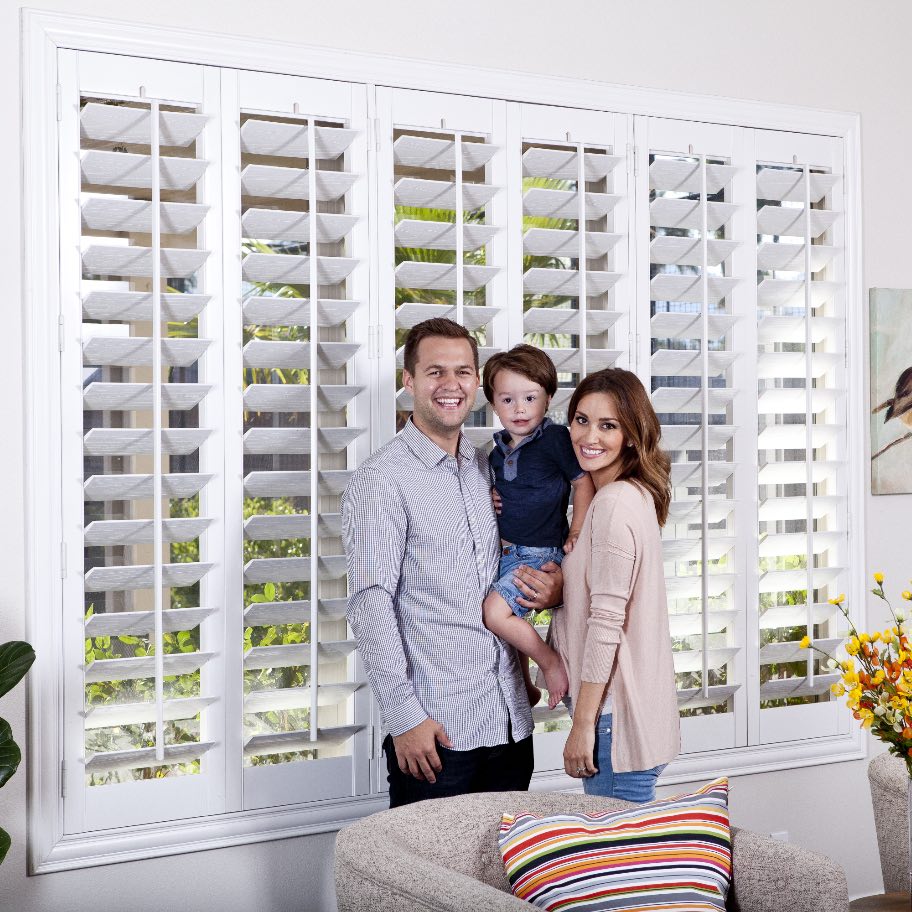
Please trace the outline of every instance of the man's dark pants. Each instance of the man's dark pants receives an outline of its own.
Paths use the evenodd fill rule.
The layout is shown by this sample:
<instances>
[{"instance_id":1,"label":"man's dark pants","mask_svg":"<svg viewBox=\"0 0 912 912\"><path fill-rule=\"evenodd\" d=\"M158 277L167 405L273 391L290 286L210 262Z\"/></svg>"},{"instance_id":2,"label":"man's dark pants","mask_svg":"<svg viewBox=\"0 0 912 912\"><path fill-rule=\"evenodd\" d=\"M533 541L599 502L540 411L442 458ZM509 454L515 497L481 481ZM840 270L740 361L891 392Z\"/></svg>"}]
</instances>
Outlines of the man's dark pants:
<instances>
[{"instance_id":1,"label":"man's dark pants","mask_svg":"<svg viewBox=\"0 0 912 912\"><path fill-rule=\"evenodd\" d=\"M436 745L443 767L437 775L435 784L420 780L399 769L392 737L387 735L383 744L387 762L390 804L391 808L427 799L479 792L522 790L528 790L534 766L532 736L517 742L510 738L507 743L491 747L481 747L466 751L456 751Z\"/></svg>"}]
</instances>

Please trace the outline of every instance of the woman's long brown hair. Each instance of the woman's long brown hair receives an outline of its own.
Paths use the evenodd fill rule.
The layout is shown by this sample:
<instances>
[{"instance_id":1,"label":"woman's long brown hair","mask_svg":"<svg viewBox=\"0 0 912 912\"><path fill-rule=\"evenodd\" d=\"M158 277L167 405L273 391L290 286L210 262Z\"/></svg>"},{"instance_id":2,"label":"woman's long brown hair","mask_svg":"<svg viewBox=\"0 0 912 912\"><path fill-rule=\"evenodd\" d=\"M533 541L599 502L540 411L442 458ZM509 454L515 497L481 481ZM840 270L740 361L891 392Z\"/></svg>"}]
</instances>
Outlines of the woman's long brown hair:
<instances>
[{"instance_id":1,"label":"woman's long brown hair","mask_svg":"<svg viewBox=\"0 0 912 912\"><path fill-rule=\"evenodd\" d=\"M618 480L629 479L639 484L652 496L660 526L667 521L671 497L670 458L660 447L661 427L646 391L638 377L632 372L619 368L608 368L593 373L584 378L573 393L568 408L568 424L572 425L579 403L584 396L595 393L605 393L613 398L617 406L617 417L625 442L620 455L621 467Z\"/></svg>"}]
</instances>

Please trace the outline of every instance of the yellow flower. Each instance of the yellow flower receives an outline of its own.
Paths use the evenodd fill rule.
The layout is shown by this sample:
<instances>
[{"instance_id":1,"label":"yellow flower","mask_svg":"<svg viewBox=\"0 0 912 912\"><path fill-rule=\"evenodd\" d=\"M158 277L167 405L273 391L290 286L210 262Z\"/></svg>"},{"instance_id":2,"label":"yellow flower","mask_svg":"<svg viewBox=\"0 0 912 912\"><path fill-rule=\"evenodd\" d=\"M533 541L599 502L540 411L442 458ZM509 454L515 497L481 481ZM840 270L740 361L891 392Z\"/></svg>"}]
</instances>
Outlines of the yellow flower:
<instances>
[{"instance_id":1,"label":"yellow flower","mask_svg":"<svg viewBox=\"0 0 912 912\"><path fill-rule=\"evenodd\" d=\"M845 594L841 594L834 598L828 599L829 604L836 605L840 605L845 599Z\"/></svg>"},{"instance_id":2,"label":"yellow flower","mask_svg":"<svg viewBox=\"0 0 912 912\"><path fill-rule=\"evenodd\" d=\"M875 572L873 576L875 581L879 584L882 584L884 580L884 574L880 572Z\"/></svg>"},{"instance_id":3,"label":"yellow flower","mask_svg":"<svg viewBox=\"0 0 912 912\"><path fill-rule=\"evenodd\" d=\"M903 599L908 601L912 601L912 591L904 590L901 594Z\"/></svg>"},{"instance_id":4,"label":"yellow flower","mask_svg":"<svg viewBox=\"0 0 912 912\"><path fill-rule=\"evenodd\" d=\"M847 653L853 656L858 654L860 647L859 641L853 637L850 641L846 643L845 648Z\"/></svg>"},{"instance_id":5,"label":"yellow flower","mask_svg":"<svg viewBox=\"0 0 912 912\"><path fill-rule=\"evenodd\" d=\"M835 696L840 697L845 694L845 689L842 684L836 683L831 686L831 691Z\"/></svg>"},{"instance_id":6,"label":"yellow flower","mask_svg":"<svg viewBox=\"0 0 912 912\"><path fill-rule=\"evenodd\" d=\"M846 660L841 663L841 666L844 672L852 672L854 668L854 664L850 661Z\"/></svg>"},{"instance_id":7,"label":"yellow flower","mask_svg":"<svg viewBox=\"0 0 912 912\"><path fill-rule=\"evenodd\" d=\"M810 640L809 636L805 635L800 641L799 646L802 649L807 649L810 645Z\"/></svg>"},{"instance_id":8,"label":"yellow flower","mask_svg":"<svg viewBox=\"0 0 912 912\"><path fill-rule=\"evenodd\" d=\"M870 636L866 633L863 632L859 634L858 640L862 644L870 642Z\"/></svg>"}]
</instances>

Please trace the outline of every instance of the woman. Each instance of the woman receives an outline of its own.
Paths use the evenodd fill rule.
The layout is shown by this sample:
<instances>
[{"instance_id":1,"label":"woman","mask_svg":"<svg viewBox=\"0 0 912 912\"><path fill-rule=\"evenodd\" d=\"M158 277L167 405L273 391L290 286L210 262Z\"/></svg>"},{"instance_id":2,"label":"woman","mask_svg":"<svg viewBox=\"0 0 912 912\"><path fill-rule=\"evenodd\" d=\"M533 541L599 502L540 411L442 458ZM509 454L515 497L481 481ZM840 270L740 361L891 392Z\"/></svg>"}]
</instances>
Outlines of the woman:
<instances>
[{"instance_id":1,"label":"woman","mask_svg":"<svg viewBox=\"0 0 912 912\"><path fill-rule=\"evenodd\" d=\"M564 609L553 613L550 644L561 654L569 673L572 727L563 753L567 775L582 779L586 793L642 802L654 799L656 778L680 750L679 723L664 579L660 528L667 518L670 499L670 462L659 446L660 425L644 388L634 373L620 369L606 369L587 376L574 391L568 411L571 438L580 466L591 474L596 490L576 547L564 560Z\"/></svg>"}]
</instances>

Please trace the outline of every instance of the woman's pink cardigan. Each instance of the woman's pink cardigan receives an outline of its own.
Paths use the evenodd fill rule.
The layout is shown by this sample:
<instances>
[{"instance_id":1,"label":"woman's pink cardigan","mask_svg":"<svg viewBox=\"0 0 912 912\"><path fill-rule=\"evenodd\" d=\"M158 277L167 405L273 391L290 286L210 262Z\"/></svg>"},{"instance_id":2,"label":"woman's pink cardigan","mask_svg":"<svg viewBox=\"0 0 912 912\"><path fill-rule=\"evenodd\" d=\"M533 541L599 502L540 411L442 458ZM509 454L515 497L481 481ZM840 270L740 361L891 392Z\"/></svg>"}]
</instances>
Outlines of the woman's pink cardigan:
<instances>
[{"instance_id":1,"label":"woman's pink cardigan","mask_svg":"<svg viewBox=\"0 0 912 912\"><path fill-rule=\"evenodd\" d=\"M612 700L612 765L616 772L644 770L672 761L680 750L680 732L659 526L651 496L631 481L616 481L601 487L592 501L575 548L563 561L564 607L553 612L549 641L565 661L570 681L570 697L575 705L582 681L607 684Z\"/></svg>"}]
</instances>

